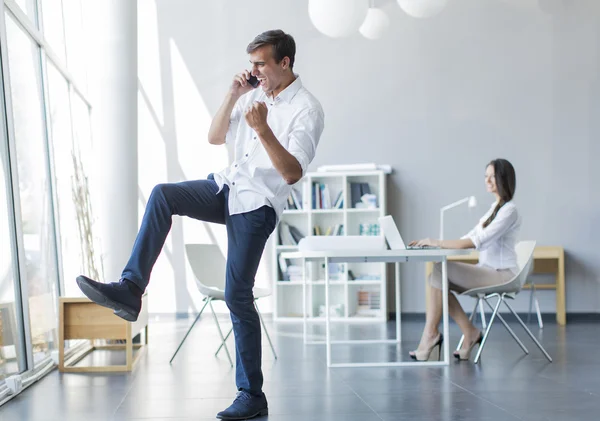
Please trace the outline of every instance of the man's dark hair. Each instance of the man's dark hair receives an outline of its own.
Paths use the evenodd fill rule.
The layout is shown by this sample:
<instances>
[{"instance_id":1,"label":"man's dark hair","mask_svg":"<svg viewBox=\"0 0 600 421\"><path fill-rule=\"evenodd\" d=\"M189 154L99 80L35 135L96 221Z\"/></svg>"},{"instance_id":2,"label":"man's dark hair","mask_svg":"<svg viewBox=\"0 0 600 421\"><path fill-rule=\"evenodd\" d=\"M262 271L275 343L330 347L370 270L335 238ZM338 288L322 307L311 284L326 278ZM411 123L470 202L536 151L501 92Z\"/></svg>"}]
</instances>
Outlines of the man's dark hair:
<instances>
[{"instance_id":1,"label":"man's dark hair","mask_svg":"<svg viewBox=\"0 0 600 421\"><path fill-rule=\"evenodd\" d=\"M290 69L293 69L296 49L295 42L292 36L280 30L271 30L262 33L255 37L255 38L247 47L246 52L249 54L261 47L267 45L272 45L273 57L278 64L284 57L288 57L290 61Z\"/></svg>"}]
</instances>

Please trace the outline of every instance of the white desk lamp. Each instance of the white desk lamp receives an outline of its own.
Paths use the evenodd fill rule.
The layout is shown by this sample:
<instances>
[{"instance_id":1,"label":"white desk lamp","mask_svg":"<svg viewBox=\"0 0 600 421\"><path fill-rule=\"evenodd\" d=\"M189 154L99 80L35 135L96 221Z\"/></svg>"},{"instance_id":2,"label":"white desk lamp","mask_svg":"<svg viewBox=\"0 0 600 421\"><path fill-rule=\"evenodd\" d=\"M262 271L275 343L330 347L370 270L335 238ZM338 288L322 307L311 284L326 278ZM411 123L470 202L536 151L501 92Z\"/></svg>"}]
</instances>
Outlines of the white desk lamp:
<instances>
[{"instance_id":1,"label":"white desk lamp","mask_svg":"<svg viewBox=\"0 0 600 421\"><path fill-rule=\"evenodd\" d=\"M440 232L439 239L443 241L444 233L444 212L460 205L468 202L468 207L473 208L477 206L477 202L475 196L470 196L443 207L440 210Z\"/></svg>"}]
</instances>

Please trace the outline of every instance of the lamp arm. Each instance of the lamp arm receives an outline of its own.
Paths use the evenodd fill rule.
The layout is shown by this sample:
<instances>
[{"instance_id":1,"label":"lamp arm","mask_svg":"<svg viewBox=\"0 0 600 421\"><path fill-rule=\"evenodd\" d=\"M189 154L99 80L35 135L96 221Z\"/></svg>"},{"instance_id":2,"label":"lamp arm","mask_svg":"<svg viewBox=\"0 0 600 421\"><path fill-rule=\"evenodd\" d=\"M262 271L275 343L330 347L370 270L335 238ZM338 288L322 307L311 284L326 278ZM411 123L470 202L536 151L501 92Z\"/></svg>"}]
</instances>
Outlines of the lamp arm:
<instances>
[{"instance_id":1,"label":"lamp arm","mask_svg":"<svg viewBox=\"0 0 600 421\"><path fill-rule=\"evenodd\" d=\"M469 201L470 197L466 197L466 198L460 200L448 205L441 208L441 211L445 211L451 209L464 203Z\"/></svg>"}]
</instances>

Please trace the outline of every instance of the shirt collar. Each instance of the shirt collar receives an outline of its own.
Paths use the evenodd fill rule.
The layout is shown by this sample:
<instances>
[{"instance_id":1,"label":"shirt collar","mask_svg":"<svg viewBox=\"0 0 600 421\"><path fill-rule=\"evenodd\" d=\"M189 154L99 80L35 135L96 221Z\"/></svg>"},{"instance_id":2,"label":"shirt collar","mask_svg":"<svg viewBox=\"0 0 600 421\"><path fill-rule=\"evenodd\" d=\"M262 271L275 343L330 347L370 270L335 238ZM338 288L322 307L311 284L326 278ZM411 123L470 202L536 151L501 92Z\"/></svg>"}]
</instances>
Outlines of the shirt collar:
<instances>
[{"instance_id":1,"label":"shirt collar","mask_svg":"<svg viewBox=\"0 0 600 421\"><path fill-rule=\"evenodd\" d=\"M293 74L297 78L274 98L273 102L284 101L290 103L293 98L303 86L299 74Z\"/></svg>"}]
</instances>

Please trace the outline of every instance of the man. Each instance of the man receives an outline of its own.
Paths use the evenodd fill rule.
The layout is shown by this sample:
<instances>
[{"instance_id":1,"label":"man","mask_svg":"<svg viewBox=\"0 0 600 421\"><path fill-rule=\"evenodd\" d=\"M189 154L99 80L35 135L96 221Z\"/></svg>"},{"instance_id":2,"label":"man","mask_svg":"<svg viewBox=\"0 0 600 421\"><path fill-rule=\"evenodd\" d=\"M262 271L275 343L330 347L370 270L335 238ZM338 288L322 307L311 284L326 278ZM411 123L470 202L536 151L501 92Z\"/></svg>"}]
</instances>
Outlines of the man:
<instances>
[{"instance_id":1,"label":"man","mask_svg":"<svg viewBox=\"0 0 600 421\"><path fill-rule=\"evenodd\" d=\"M119 316L129 321L136 321L141 307L141 297L149 282L150 274L171 226L172 215L183 215L204 221L226 224L228 239L225 300L231 313L236 345L236 381L238 393L232 405L218 414L218 418L229 420L245 419L268 414L267 400L262 390L263 378L261 370L261 331L259 319L253 304L254 279L266 241L274 229L287 200L292 185L301 179L314 156L324 125L324 115L320 103L304 88L298 75L294 74L295 43L293 37L280 30L271 30L258 35L247 47L252 69L236 75L223 102L212 122L208 137L210 144L233 143L236 159L229 167L207 179L156 185L150 196L132 254L119 282L108 284L98 283L84 276L77 277L78 286L92 301L112 309ZM258 79L259 86L255 89L248 81L252 75Z\"/></svg>"}]
</instances>

